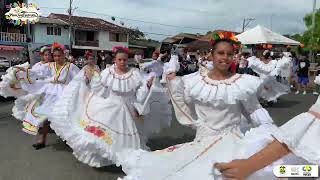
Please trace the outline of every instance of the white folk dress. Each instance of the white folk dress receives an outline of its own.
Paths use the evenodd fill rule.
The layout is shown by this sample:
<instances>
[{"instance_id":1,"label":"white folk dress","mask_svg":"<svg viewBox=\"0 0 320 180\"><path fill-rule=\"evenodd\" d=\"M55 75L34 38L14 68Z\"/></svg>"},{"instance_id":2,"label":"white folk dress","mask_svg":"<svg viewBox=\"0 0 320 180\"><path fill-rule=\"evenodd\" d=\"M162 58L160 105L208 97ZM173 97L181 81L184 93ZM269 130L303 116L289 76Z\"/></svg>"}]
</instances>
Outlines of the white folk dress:
<instances>
[{"instance_id":1,"label":"white folk dress","mask_svg":"<svg viewBox=\"0 0 320 180\"><path fill-rule=\"evenodd\" d=\"M171 73L176 72L178 72L180 70L180 66L179 59L178 55L173 55L172 53L170 61L165 63L164 64L163 69L163 73L162 78L160 82L164 84L165 82L166 84L166 76Z\"/></svg>"},{"instance_id":2,"label":"white folk dress","mask_svg":"<svg viewBox=\"0 0 320 180\"><path fill-rule=\"evenodd\" d=\"M290 57L283 56L285 57L281 58L278 62L278 65L277 65L280 70L280 74L279 72L280 77L285 78L288 80L291 75L292 62L292 58Z\"/></svg>"},{"instance_id":3,"label":"white folk dress","mask_svg":"<svg viewBox=\"0 0 320 180\"><path fill-rule=\"evenodd\" d=\"M163 68L164 64L160 59L158 60L153 60L150 62L143 63L141 66L141 69L148 69L150 73L148 75L148 79L154 77L161 78L161 77L163 73Z\"/></svg>"},{"instance_id":4,"label":"white folk dress","mask_svg":"<svg viewBox=\"0 0 320 180\"><path fill-rule=\"evenodd\" d=\"M47 120L48 115L52 110L56 102L62 94L64 88L75 76L79 71L79 70L74 64L66 62L64 65L58 68L55 62L44 64L42 68L33 69L29 69L25 72L19 72L19 77L22 77L27 80L21 82L21 87L31 95L37 98L30 103L27 103L25 107L21 107L25 104L23 103L16 103L17 109L20 110L24 108L26 112L25 116L23 118L23 131L29 134L34 135L38 134L39 128L42 127L44 121Z\"/></svg>"},{"instance_id":5,"label":"white folk dress","mask_svg":"<svg viewBox=\"0 0 320 180\"><path fill-rule=\"evenodd\" d=\"M145 119L154 119L151 121L144 121L144 125L145 133L148 137L155 133L159 133L161 129L167 128L171 126L172 114L172 107L169 102L169 98L167 94L167 88L164 88L160 83L160 78L162 77L164 69L164 63L158 57L158 60L154 60L150 62L143 63L141 66L141 70L149 70L149 73L143 73L145 77L145 81L149 81L152 77L154 79L152 87L151 92L148 98L148 106L147 106L149 113L144 116Z\"/></svg>"},{"instance_id":6,"label":"white folk dress","mask_svg":"<svg viewBox=\"0 0 320 180\"><path fill-rule=\"evenodd\" d=\"M22 80L21 78L17 76L17 74L18 70L16 68L12 67L11 67L7 69L6 74L1 76L0 87L0 96L2 96L6 98L9 97L13 97L17 98L23 96L27 94L28 93L21 88L20 80ZM30 66L29 63L23 63L25 64L17 65L17 67L27 68Z\"/></svg>"},{"instance_id":7,"label":"white folk dress","mask_svg":"<svg viewBox=\"0 0 320 180\"><path fill-rule=\"evenodd\" d=\"M146 82L138 69L132 68L125 74L122 75L116 74L114 65L103 70L100 75L95 74L90 83L90 89L85 83L84 73L80 73L69 85L65 90L61 99L57 104L50 115L51 127L55 130L56 134L66 141L69 146L73 149L73 153L78 160L93 167L100 167L109 165L114 163L116 159L116 153L125 148L140 149L147 149L146 145L147 135L153 129L147 129L147 133L144 128L144 122L150 121L154 122L153 130L158 130L157 122L142 116L148 114L148 99L151 93L153 87L149 90Z\"/></svg>"},{"instance_id":8,"label":"white folk dress","mask_svg":"<svg viewBox=\"0 0 320 180\"><path fill-rule=\"evenodd\" d=\"M263 79L264 79L264 84L261 88L258 93L258 96L265 100L269 102L273 102L277 101L278 98L283 95L288 94L290 89L289 86L281 83L276 80L275 76L279 75L280 71L280 70L284 64L285 63L278 64L278 62L274 60L271 61L267 64L264 63L259 59L255 57L252 57L248 58L248 67L252 69L255 72Z\"/></svg>"},{"instance_id":9,"label":"white folk dress","mask_svg":"<svg viewBox=\"0 0 320 180\"><path fill-rule=\"evenodd\" d=\"M307 113L293 119L283 126L279 128L272 124L272 120L267 111L261 107L256 97L257 91L262 82L257 77L236 74L229 79L221 81L215 81L210 79L207 75L198 72L169 82L172 101L174 106L177 118L181 124L193 127L197 129L196 137L193 142L175 145L165 149L152 152L148 152L141 150L125 150L118 154L118 158L117 165L121 165L123 170L127 175L122 179L127 180L176 180L178 179L189 180L199 179L204 180L218 180L223 179L218 171L212 167L215 162L229 162L235 159L243 159L249 157L260 150L275 139L287 144L290 149L297 155L306 159L311 163L320 163L320 152L317 146L312 143L319 137L320 127L320 121L316 119L314 115ZM269 180L276 179L273 174L271 165L251 175L248 179L257 180ZM246 114L258 127L252 129L243 135L240 130L240 118L242 114ZM292 154L291 154L272 164L287 163L295 163L304 162L303 160Z\"/></svg>"},{"instance_id":10,"label":"white folk dress","mask_svg":"<svg viewBox=\"0 0 320 180\"><path fill-rule=\"evenodd\" d=\"M26 77L21 77L16 85L17 86L19 86L23 92L24 90L26 95L22 96L20 96L15 100L15 104L12 110L13 114L12 115L17 119L22 121L24 120L27 113L28 112L27 107L31 105L31 104L38 103L35 101L39 101L40 99L39 95L31 94L21 88L21 86L20 81L24 81L24 83L28 80L24 78ZM39 62L32 66L32 71L38 72L36 73L38 74L42 74L40 73L46 71L48 64L43 62ZM38 78L37 80L39 81L44 79ZM20 73L16 71L16 75ZM24 67L27 68L29 67Z\"/></svg>"}]
</instances>

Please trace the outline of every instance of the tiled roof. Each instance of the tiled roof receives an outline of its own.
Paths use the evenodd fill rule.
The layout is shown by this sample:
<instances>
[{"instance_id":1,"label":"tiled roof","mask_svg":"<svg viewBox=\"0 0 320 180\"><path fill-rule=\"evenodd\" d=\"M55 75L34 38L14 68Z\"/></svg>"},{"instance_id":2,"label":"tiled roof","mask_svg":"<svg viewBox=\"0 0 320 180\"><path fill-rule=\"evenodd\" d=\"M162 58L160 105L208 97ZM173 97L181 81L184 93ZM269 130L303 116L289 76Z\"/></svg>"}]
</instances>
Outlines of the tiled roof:
<instances>
[{"instance_id":1,"label":"tiled roof","mask_svg":"<svg viewBox=\"0 0 320 180\"><path fill-rule=\"evenodd\" d=\"M68 25L68 23L66 23L66 22L59 19L50 18L46 17L40 17L40 19L39 23L44 24L51 24L64 25Z\"/></svg>"},{"instance_id":2,"label":"tiled roof","mask_svg":"<svg viewBox=\"0 0 320 180\"><path fill-rule=\"evenodd\" d=\"M128 29L111 23L104 20L103 19L86 17L76 16L72 16L71 21L75 29L83 30L100 31L106 31L118 33L125 33L129 30ZM69 16L64 14L59 14L51 13L48 17L50 18L59 19L67 23L69 23Z\"/></svg>"}]
</instances>

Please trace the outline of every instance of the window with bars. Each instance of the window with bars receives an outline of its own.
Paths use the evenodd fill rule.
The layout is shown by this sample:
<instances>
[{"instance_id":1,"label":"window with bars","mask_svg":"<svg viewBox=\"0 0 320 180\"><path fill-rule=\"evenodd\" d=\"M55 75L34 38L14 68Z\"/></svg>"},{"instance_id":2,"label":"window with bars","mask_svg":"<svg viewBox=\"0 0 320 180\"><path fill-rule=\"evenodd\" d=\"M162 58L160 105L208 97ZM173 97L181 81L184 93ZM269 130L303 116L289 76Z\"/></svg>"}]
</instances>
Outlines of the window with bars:
<instances>
[{"instance_id":1,"label":"window with bars","mask_svg":"<svg viewBox=\"0 0 320 180\"><path fill-rule=\"evenodd\" d=\"M50 35L61 36L61 29L62 28L58 27L47 26L47 35Z\"/></svg>"}]
</instances>

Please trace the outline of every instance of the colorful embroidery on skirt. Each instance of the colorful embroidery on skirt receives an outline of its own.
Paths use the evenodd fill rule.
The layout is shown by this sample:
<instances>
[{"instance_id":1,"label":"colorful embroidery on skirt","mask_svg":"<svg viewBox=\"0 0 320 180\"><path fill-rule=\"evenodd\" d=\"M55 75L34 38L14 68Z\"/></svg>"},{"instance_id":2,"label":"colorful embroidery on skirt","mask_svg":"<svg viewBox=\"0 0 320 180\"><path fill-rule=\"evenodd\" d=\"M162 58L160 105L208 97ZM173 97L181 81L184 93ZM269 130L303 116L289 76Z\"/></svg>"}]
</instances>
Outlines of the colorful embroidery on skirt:
<instances>
[{"instance_id":1,"label":"colorful embroidery on skirt","mask_svg":"<svg viewBox=\"0 0 320 180\"><path fill-rule=\"evenodd\" d=\"M35 126L26 121L23 121L23 125L22 123L23 127L23 129L24 129L34 134L37 134L38 132L38 128Z\"/></svg>"},{"instance_id":2,"label":"colorful embroidery on skirt","mask_svg":"<svg viewBox=\"0 0 320 180\"><path fill-rule=\"evenodd\" d=\"M90 124L89 122L85 120L81 120L79 124L80 124L80 126L84 128L84 130L94 135L99 138L100 138L109 145L112 145L113 141L111 137L107 131L103 128L91 125Z\"/></svg>"},{"instance_id":3,"label":"colorful embroidery on skirt","mask_svg":"<svg viewBox=\"0 0 320 180\"><path fill-rule=\"evenodd\" d=\"M36 100L31 109L31 114L34 118L38 118L40 120L38 121L43 121L47 119L46 115L38 113L35 112L35 108L36 108L40 106L43 100L43 96L42 96L37 100Z\"/></svg>"}]
</instances>

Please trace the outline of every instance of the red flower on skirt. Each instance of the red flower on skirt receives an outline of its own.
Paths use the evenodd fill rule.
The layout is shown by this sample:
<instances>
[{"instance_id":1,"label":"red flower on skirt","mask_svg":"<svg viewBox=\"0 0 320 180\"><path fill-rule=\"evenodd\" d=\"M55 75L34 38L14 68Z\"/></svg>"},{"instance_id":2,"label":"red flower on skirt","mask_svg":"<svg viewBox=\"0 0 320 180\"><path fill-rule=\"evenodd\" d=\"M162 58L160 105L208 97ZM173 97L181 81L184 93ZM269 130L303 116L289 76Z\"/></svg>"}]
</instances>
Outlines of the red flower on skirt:
<instances>
[{"instance_id":1,"label":"red flower on skirt","mask_svg":"<svg viewBox=\"0 0 320 180\"><path fill-rule=\"evenodd\" d=\"M97 129L94 133L95 136L99 137L103 137L105 135L104 131L100 130L102 129Z\"/></svg>"},{"instance_id":2,"label":"red flower on skirt","mask_svg":"<svg viewBox=\"0 0 320 180\"><path fill-rule=\"evenodd\" d=\"M85 128L86 131L92 133L96 133L94 132L98 129L97 128L93 126L89 126Z\"/></svg>"}]
</instances>

